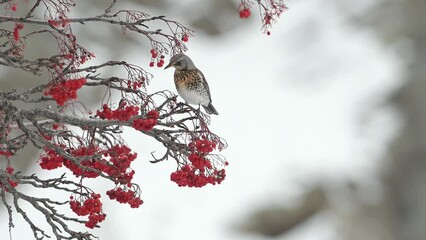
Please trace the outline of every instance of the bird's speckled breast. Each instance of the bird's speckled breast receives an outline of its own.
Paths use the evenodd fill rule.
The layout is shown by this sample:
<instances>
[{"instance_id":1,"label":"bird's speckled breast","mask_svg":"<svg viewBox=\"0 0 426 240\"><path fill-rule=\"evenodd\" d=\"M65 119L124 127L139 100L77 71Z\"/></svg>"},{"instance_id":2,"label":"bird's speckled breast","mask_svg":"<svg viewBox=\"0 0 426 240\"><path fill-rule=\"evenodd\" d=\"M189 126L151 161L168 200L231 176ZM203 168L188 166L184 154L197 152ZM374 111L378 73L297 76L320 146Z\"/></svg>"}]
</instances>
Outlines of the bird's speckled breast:
<instances>
[{"instance_id":1,"label":"bird's speckled breast","mask_svg":"<svg viewBox=\"0 0 426 240\"><path fill-rule=\"evenodd\" d=\"M200 80L198 78L198 74L196 69L194 70L176 70L174 75L174 79L176 87L179 90L183 88L187 90L188 91L199 91L201 86L202 89L202 84L200 84Z\"/></svg>"},{"instance_id":2,"label":"bird's speckled breast","mask_svg":"<svg viewBox=\"0 0 426 240\"><path fill-rule=\"evenodd\" d=\"M207 89L204 82L205 81L199 73L197 69L192 70L176 70L174 76L175 83L177 91L182 98L189 103L194 104L198 104L207 105L210 101L210 97Z\"/></svg>"}]
</instances>

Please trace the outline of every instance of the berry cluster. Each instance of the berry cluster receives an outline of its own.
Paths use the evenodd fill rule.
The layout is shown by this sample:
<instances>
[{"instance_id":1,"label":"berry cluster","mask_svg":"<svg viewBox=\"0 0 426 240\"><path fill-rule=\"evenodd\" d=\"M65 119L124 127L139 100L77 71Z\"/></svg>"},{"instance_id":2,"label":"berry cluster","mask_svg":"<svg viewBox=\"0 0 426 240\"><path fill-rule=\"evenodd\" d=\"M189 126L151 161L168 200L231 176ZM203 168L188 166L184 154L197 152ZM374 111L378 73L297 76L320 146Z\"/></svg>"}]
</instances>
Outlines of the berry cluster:
<instances>
[{"instance_id":1,"label":"berry cluster","mask_svg":"<svg viewBox=\"0 0 426 240\"><path fill-rule=\"evenodd\" d=\"M136 90L137 89L141 88L145 82L145 78L143 77L141 77L138 81L134 81L128 80L127 85L128 88Z\"/></svg>"},{"instance_id":2,"label":"berry cluster","mask_svg":"<svg viewBox=\"0 0 426 240\"><path fill-rule=\"evenodd\" d=\"M14 168L10 166L8 166L5 170L6 173L10 175L12 175L14 172ZM8 182L11 187L14 188L19 184L11 179L8 179ZM5 186L5 191L8 192L9 192L9 190L8 186ZM3 188L1 181L0 183L0 189Z\"/></svg>"},{"instance_id":3,"label":"berry cluster","mask_svg":"<svg viewBox=\"0 0 426 240\"><path fill-rule=\"evenodd\" d=\"M0 150L0 155L6 156L7 157L12 156L12 153L9 151Z\"/></svg>"},{"instance_id":4,"label":"berry cluster","mask_svg":"<svg viewBox=\"0 0 426 240\"><path fill-rule=\"evenodd\" d=\"M15 41L19 41L20 39L20 32L24 27L25 26L21 23L15 23L14 29L13 32L13 36Z\"/></svg>"},{"instance_id":5,"label":"berry cluster","mask_svg":"<svg viewBox=\"0 0 426 240\"><path fill-rule=\"evenodd\" d=\"M109 190L106 193L109 197L111 200L115 200L120 203L126 204L126 203L130 205L131 208L137 208L141 205L143 204L143 200L141 200L139 196L133 190L129 189L126 190L120 187L117 187L119 188Z\"/></svg>"},{"instance_id":6,"label":"berry cluster","mask_svg":"<svg viewBox=\"0 0 426 240\"><path fill-rule=\"evenodd\" d=\"M212 165L211 162L204 157L198 154L194 153L193 153L188 156L188 160L191 162L193 167L201 172L205 172L206 169L212 169Z\"/></svg>"},{"instance_id":7,"label":"berry cluster","mask_svg":"<svg viewBox=\"0 0 426 240\"><path fill-rule=\"evenodd\" d=\"M54 150L47 148L44 149L44 153L41 157L39 163L42 169L52 170L63 166L63 163L65 159L61 156L57 154Z\"/></svg>"},{"instance_id":8,"label":"berry cluster","mask_svg":"<svg viewBox=\"0 0 426 240\"><path fill-rule=\"evenodd\" d=\"M80 161L78 165L74 161L64 158L55 151L51 149L45 148L39 164L44 169L50 170L55 169L63 165L73 172L74 175L89 178L97 178L102 172L110 176L114 179L115 183L126 184L130 183L133 178L135 172L130 169L131 162L137 158L137 154L131 152L131 149L124 145L113 145L110 149L102 150L97 147L93 146L88 147L82 146L78 148L74 149L65 148L65 151L69 152L72 156L79 157L95 156L96 155L103 156L105 157L99 160L89 159Z\"/></svg>"},{"instance_id":9,"label":"berry cluster","mask_svg":"<svg viewBox=\"0 0 426 240\"><path fill-rule=\"evenodd\" d=\"M158 119L159 117L159 112L156 110L152 110L147 113L147 118L152 119Z\"/></svg>"},{"instance_id":10,"label":"berry cluster","mask_svg":"<svg viewBox=\"0 0 426 240\"><path fill-rule=\"evenodd\" d=\"M158 55L157 51L155 49L151 49L150 51L151 55L151 62L149 64L150 67L154 67L155 66L155 62L153 61L157 60L157 67L161 67L163 66L165 62L164 59L164 55Z\"/></svg>"},{"instance_id":11,"label":"berry cluster","mask_svg":"<svg viewBox=\"0 0 426 240\"><path fill-rule=\"evenodd\" d=\"M147 118L140 118L133 120L132 125L133 128L137 130L144 131L148 131L152 129L157 123L157 120L159 116L159 112L156 110L152 110L147 113Z\"/></svg>"},{"instance_id":12,"label":"berry cluster","mask_svg":"<svg viewBox=\"0 0 426 240\"><path fill-rule=\"evenodd\" d=\"M131 149L124 145L116 145L111 148L105 151L104 152L104 156L109 158L109 166L102 169L100 169L110 176L114 177L116 183L129 184L133 178L134 172L133 170L129 171L132 162L137 158L137 154L131 152Z\"/></svg>"},{"instance_id":13,"label":"berry cluster","mask_svg":"<svg viewBox=\"0 0 426 240\"><path fill-rule=\"evenodd\" d=\"M100 200L100 194L97 194L93 193L83 201L82 197L79 201L73 199L72 195L71 197L71 201L69 202L71 210L74 212L79 216L87 216L88 214L88 219L89 219L85 224L86 227L93 229L97 224L97 223L101 222L105 219L106 215L102 213L102 203Z\"/></svg>"},{"instance_id":14,"label":"berry cluster","mask_svg":"<svg viewBox=\"0 0 426 240\"><path fill-rule=\"evenodd\" d=\"M66 159L63 161L63 165L73 172L74 176L82 176L88 178L96 178L101 174L97 171L89 170L94 169L101 171L105 165L103 161L98 161L90 159L78 162L84 167L81 167L71 160ZM69 149L70 154L76 157L80 157L93 156L99 153L99 149L94 146L87 147L81 146L80 148L74 149Z\"/></svg>"},{"instance_id":15,"label":"berry cluster","mask_svg":"<svg viewBox=\"0 0 426 240\"><path fill-rule=\"evenodd\" d=\"M216 147L216 143L207 139L196 139L189 143L188 146L191 153L188 157L189 162L179 169L171 174L171 180L175 182L180 186L197 187L202 187L209 183L213 185L217 183L220 184L224 179L226 175L224 169L219 170L213 165L211 161L206 158L206 155L213 151Z\"/></svg>"},{"instance_id":16,"label":"berry cluster","mask_svg":"<svg viewBox=\"0 0 426 240\"><path fill-rule=\"evenodd\" d=\"M84 78L80 78L78 79L72 79L64 81L62 81L59 83L55 84L45 91L44 95L46 96L51 95L56 102L59 106L63 106L68 99L76 99L77 97L77 90L78 90L86 83L86 79Z\"/></svg>"},{"instance_id":17,"label":"berry cluster","mask_svg":"<svg viewBox=\"0 0 426 240\"><path fill-rule=\"evenodd\" d=\"M140 189L138 186L134 191L126 188L132 187L132 181L135 171L130 169L131 162L137 158L137 154L132 152L127 146L118 144L103 150L95 146L86 147L82 146L78 148L66 148L62 145L58 145L71 155L76 157L99 156L103 156L102 159L89 159L80 161L78 164L61 156L53 150L46 148L40 162L42 169L55 169L63 165L72 171L74 175L86 178L96 178L102 173L109 175L116 185L121 187L107 191L107 195L112 199L116 199L119 203L127 203L133 208L139 207L143 202L140 198ZM80 197L78 201L71 197L70 206L75 213L80 216L84 216L88 215L88 221L84 224L89 228L94 228L100 222L104 220L106 215L102 213L102 205L99 194L91 194L90 197Z\"/></svg>"},{"instance_id":18,"label":"berry cluster","mask_svg":"<svg viewBox=\"0 0 426 240\"><path fill-rule=\"evenodd\" d=\"M68 19L62 16L59 16L58 20L53 20L51 19L47 20L49 25L53 27L63 27L63 28L67 26L70 22Z\"/></svg>"},{"instance_id":19,"label":"berry cluster","mask_svg":"<svg viewBox=\"0 0 426 240\"><path fill-rule=\"evenodd\" d=\"M14 173L14 168L10 166L9 166L6 168L6 172L11 175L12 174Z\"/></svg>"},{"instance_id":20,"label":"berry cluster","mask_svg":"<svg viewBox=\"0 0 426 240\"><path fill-rule=\"evenodd\" d=\"M126 107L127 103L126 102L122 102L118 108L114 110L110 110L112 109L106 104L103 105L102 110L102 111L98 110L96 114L99 117L103 119L113 120L126 121L127 121L132 117L138 114L139 112L139 107L130 105Z\"/></svg>"},{"instance_id":21,"label":"berry cluster","mask_svg":"<svg viewBox=\"0 0 426 240\"><path fill-rule=\"evenodd\" d=\"M189 147L192 152L196 152L204 154L207 154L213 151L216 147L216 143L213 141L212 141L205 139L194 140L188 144Z\"/></svg>"},{"instance_id":22,"label":"berry cluster","mask_svg":"<svg viewBox=\"0 0 426 240\"><path fill-rule=\"evenodd\" d=\"M244 8L240 10L239 13L239 17L243 19L248 18L251 16L251 12L249 8Z\"/></svg>"},{"instance_id":23,"label":"berry cluster","mask_svg":"<svg viewBox=\"0 0 426 240\"><path fill-rule=\"evenodd\" d=\"M179 187L187 186L190 187L202 187L209 183L215 185L216 183L220 184L224 179L226 175L224 169L219 170L215 169L206 173L204 170L207 165L203 165L201 169L198 169L197 167L187 164L182 167L176 171L171 174L171 180L177 183ZM209 160L204 160L207 161Z\"/></svg>"},{"instance_id":24,"label":"berry cluster","mask_svg":"<svg viewBox=\"0 0 426 240\"><path fill-rule=\"evenodd\" d=\"M54 138L53 137L52 135L44 134L40 133L40 134L45 140L50 141Z\"/></svg>"},{"instance_id":25,"label":"berry cluster","mask_svg":"<svg viewBox=\"0 0 426 240\"><path fill-rule=\"evenodd\" d=\"M273 22L274 24L280 16L288 7L284 4L284 0L256 0L258 1L250 0L240 0L239 11L239 17L244 19L245 18L249 18L251 15L250 7L251 8L255 2L259 5L259 9L262 23L262 28L263 32L269 35L271 34L269 30L272 26Z\"/></svg>"}]
</instances>

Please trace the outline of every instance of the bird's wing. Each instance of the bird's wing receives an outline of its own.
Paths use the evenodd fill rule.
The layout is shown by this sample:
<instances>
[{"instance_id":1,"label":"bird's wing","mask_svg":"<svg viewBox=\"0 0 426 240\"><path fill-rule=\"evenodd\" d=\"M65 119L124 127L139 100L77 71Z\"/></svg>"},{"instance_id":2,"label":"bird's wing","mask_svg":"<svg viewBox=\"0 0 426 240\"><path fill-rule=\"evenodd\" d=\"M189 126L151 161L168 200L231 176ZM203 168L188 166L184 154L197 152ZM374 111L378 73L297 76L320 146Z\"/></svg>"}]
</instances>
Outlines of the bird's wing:
<instances>
[{"instance_id":1,"label":"bird's wing","mask_svg":"<svg viewBox=\"0 0 426 240\"><path fill-rule=\"evenodd\" d=\"M211 103L212 101L211 95L210 93L209 86L206 79L201 71L197 69L197 73L198 75L202 80L204 86L207 91L210 101Z\"/></svg>"}]
</instances>

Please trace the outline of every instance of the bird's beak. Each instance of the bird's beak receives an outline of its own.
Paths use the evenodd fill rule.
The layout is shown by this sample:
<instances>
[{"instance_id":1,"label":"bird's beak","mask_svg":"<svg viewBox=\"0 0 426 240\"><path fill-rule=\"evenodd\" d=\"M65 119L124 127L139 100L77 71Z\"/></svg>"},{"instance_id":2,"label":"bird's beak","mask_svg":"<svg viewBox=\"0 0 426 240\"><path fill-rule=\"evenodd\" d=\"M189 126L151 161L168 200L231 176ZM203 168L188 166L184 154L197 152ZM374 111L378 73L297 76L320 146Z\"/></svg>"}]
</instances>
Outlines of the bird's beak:
<instances>
[{"instance_id":1,"label":"bird's beak","mask_svg":"<svg viewBox=\"0 0 426 240\"><path fill-rule=\"evenodd\" d=\"M166 69L172 66L172 64L170 63L163 69Z\"/></svg>"}]
</instances>

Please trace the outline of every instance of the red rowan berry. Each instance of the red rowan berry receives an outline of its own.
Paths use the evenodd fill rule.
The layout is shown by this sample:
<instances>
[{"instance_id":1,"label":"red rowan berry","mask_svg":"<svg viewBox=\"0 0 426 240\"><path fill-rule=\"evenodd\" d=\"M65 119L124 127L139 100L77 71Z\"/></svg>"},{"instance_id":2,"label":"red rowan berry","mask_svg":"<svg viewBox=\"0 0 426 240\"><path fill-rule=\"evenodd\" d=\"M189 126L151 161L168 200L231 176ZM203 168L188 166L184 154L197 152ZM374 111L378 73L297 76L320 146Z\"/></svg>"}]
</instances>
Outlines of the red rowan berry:
<instances>
[{"instance_id":1,"label":"red rowan berry","mask_svg":"<svg viewBox=\"0 0 426 240\"><path fill-rule=\"evenodd\" d=\"M10 166L9 165L6 169L6 172L10 174L13 174L14 170L14 168Z\"/></svg>"},{"instance_id":2,"label":"red rowan berry","mask_svg":"<svg viewBox=\"0 0 426 240\"><path fill-rule=\"evenodd\" d=\"M182 38L183 43L184 42L188 42L189 38L189 36L188 35L184 35Z\"/></svg>"}]
</instances>

